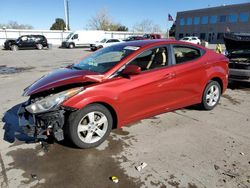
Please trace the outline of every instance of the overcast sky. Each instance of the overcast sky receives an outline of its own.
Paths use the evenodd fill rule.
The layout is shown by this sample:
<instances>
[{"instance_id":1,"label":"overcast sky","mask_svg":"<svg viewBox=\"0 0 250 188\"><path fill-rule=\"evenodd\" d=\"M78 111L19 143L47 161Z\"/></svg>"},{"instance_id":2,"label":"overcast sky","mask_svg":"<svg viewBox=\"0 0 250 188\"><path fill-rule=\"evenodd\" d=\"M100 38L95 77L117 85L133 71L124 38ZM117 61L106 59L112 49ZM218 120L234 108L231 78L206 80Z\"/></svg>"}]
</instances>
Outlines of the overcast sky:
<instances>
[{"instance_id":1,"label":"overcast sky","mask_svg":"<svg viewBox=\"0 0 250 188\"><path fill-rule=\"evenodd\" d=\"M117 0L69 0L70 20L70 26L72 30L85 29L89 19L96 14L97 11L106 8L114 21L123 24L131 29L134 24L143 20L144 19L150 19L164 30L172 25L172 23L167 21L167 16L169 12L175 20L176 12L180 11L196 9L217 6L242 3L250 2L249 0L156 0L127 0L123 1ZM56 17L64 18L64 0L0 0L0 23L7 23L10 21L16 21L20 24L30 24L36 29L49 29Z\"/></svg>"}]
</instances>

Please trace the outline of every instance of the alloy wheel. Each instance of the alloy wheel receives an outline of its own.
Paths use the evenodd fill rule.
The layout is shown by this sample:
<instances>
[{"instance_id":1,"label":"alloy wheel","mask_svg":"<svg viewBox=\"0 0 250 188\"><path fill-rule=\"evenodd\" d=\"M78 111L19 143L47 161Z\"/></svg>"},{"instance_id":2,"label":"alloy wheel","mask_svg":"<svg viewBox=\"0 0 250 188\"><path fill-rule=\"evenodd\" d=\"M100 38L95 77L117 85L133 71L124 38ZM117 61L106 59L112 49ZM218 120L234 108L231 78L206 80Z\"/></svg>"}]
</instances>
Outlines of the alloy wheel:
<instances>
[{"instance_id":1,"label":"alloy wheel","mask_svg":"<svg viewBox=\"0 0 250 188\"><path fill-rule=\"evenodd\" d=\"M83 117L80 121L77 128L78 137L85 143L93 143L97 142L104 136L108 129L108 120L106 116L102 113L98 111L92 111L94 112L90 112Z\"/></svg>"},{"instance_id":2,"label":"alloy wheel","mask_svg":"<svg viewBox=\"0 0 250 188\"><path fill-rule=\"evenodd\" d=\"M217 104L219 97L220 93L219 89L217 85L211 85L211 87L207 90L206 97L206 101L207 105L211 107Z\"/></svg>"}]
</instances>

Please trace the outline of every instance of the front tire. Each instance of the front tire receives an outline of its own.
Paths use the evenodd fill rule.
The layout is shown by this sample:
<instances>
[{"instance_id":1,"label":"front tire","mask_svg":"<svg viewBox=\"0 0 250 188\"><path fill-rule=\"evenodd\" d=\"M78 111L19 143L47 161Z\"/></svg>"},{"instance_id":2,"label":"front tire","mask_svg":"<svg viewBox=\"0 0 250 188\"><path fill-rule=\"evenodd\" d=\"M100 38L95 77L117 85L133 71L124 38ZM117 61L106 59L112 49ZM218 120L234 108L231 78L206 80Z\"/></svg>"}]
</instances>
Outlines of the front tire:
<instances>
[{"instance_id":1,"label":"front tire","mask_svg":"<svg viewBox=\"0 0 250 188\"><path fill-rule=\"evenodd\" d=\"M101 144L109 135L111 131L113 124L113 120L112 116L110 112L107 108L102 105L98 104L92 104L78 111L71 113L68 120L68 125L69 137L74 144L80 148L90 148L95 147Z\"/></svg>"},{"instance_id":2,"label":"front tire","mask_svg":"<svg viewBox=\"0 0 250 188\"><path fill-rule=\"evenodd\" d=\"M207 85L203 93L202 102L201 104L203 109L208 110L212 110L218 103L220 99L221 93L221 88L220 84L216 81L211 80Z\"/></svg>"},{"instance_id":3,"label":"front tire","mask_svg":"<svg viewBox=\"0 0 250 188\"><path fill-rule=\"evenodd\" d=\"M12 51L17 51L19 49L17 45L11 45L11 47L10 47Z\"/></svg>"},{"instance_id":4,"label":"front tire","mask_svg":"<svg viewBox=\"0 0 250 188\"><path fill-rule=\"evenodd\" d=\"M70 43L69 46L70 49L73 49L75 47L73 43Z\"/></svg>"}]
</instances>

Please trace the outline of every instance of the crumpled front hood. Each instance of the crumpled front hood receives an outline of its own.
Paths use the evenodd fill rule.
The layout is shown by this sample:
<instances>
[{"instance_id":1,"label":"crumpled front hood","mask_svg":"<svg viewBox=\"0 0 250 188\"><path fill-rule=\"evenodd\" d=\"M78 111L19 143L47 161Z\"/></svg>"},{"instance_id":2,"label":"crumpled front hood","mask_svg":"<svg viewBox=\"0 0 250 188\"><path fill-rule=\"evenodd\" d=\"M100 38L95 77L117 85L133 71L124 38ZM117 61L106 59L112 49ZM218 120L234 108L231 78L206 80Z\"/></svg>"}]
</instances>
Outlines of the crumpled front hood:
<instances>
[{"instance_id":1,"label":"crumpled front hood","mask_svg":"<svg viewBox=\"0 0 250 188\"><path fill-rule=\"evenodd\" d=\"M100 75L94 72L89 71L85 70L79 70L68 68L62 68L49 73L49 74L42 77L36 81L31 85L25 89L23 94L24 96L28 96L44 91L66 85L78 83L91 82L101 82L102 80L103 75Z\"/></svg>"}]
</instances>

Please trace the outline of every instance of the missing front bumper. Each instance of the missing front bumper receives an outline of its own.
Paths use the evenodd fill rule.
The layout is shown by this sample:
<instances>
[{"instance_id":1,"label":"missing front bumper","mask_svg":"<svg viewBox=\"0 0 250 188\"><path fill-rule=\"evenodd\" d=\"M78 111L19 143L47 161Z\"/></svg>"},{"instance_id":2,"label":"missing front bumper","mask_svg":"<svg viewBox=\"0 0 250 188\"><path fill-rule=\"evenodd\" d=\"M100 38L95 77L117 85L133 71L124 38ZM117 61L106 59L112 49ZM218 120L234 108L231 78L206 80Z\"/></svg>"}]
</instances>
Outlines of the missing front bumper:
<instances>
[{"instance_id":1,"label":"missing front bumper","mask_svg":"<svg viewBox=\"0 0 250 188\"><path fill-rule=\"evenodd\" d=\"M46 139L51 135L58 141L60 141L64 139L64 135L63 128L65 120L65 110L61 109L45 113L35 115L28 112L25 108L25 104L19 108L18 114L19 120L19 125L22 129L24 133L30 137L32 137L38 139Z\"/></svg>"}]
</instances>

